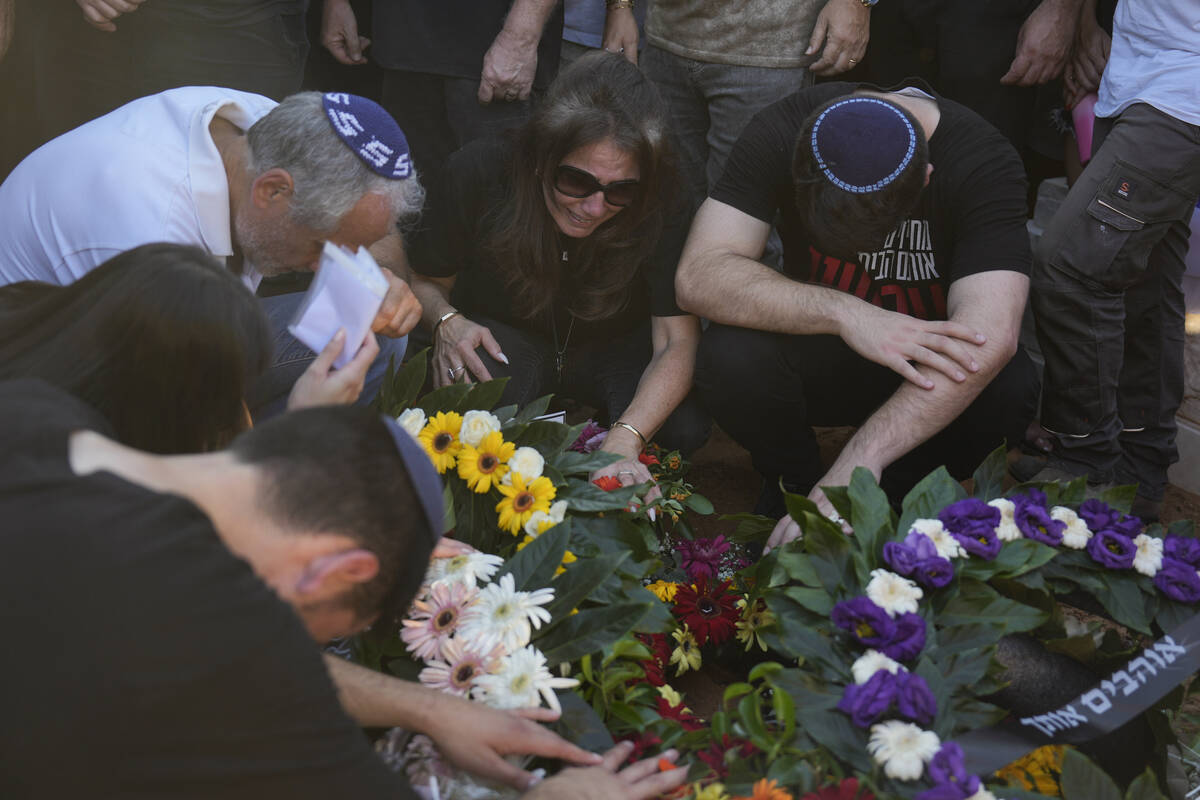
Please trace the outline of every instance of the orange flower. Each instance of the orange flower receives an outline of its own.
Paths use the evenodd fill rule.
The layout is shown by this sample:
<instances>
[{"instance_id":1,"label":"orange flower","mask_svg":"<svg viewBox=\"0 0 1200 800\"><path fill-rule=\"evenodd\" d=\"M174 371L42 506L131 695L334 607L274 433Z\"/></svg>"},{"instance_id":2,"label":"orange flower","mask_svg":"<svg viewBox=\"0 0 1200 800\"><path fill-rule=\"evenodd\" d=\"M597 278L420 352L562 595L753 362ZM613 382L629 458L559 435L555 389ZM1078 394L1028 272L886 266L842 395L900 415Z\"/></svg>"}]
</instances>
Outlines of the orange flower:
<instances>
[{"instance_id":1,"label":"orange flower","mask_svg":"<svg viewBox=\"0 0 1200 800\"><path fill-rule=\"evenodd\" d=\"M622 488L622 485L618 478L611 476L600 476L592 482L601 489L607 492L616 490Z\"/></svg>"},{"instance_id":2,"label":"orange flower","mask_svg":"<svg viewBox=\"0 0 1200 800\"><path fill-rule=\"evenodd\" d=\"M777 787L776 781L763 778L754 784L752 796L747 797L745 796L734 798L734 800L793 800L792 795L784 789Z\"/></svg>"}]
</instances>

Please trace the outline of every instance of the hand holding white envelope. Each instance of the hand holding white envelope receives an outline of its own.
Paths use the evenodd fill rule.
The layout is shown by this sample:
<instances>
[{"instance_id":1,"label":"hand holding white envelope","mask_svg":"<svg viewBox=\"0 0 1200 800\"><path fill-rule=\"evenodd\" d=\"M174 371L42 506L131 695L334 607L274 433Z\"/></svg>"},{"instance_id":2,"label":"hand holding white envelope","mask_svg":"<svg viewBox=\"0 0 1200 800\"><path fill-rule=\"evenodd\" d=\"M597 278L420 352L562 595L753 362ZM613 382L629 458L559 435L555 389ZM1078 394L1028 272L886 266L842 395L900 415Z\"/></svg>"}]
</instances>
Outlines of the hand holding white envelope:
<instances>
[{"instance_id":1,"label":"hand holding white envelope","mask_svg":"<svg viewBox=\"0 0 1200 800\"><path fill-rule=\"evenodd\" d=\"M345 367L371 332L371 325L381 306L388 289L387 280L369 252L361 246L357 253L326 241L316 274L288 329L295 338L319 353L342 327L346 332L346 344L333 363L335 370Z\"/></svg>"}]
</instances>

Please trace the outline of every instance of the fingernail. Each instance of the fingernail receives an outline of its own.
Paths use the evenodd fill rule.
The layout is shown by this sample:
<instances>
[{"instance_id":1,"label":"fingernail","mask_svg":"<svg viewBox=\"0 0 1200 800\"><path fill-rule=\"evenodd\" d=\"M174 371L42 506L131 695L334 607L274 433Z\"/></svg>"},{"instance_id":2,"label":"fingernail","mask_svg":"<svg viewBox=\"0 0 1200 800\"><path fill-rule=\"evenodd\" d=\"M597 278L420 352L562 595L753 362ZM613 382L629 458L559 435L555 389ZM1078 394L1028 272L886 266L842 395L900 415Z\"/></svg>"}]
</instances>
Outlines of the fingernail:
<instances>
[{"instance_id":1,"label":"fingernail","mask_svg":"<svg viewBox=\"0 0 1200 800\"><path fill-rule=\"evenodd\" d=\"M970 365L971 370L974 371L978 371L979 367L978 363L976 361L972 361Z\"/></svg>"},{"instance_id":2,"label":"fingernail","mask_svg":"<svg viewBox=\"0 0 1200 800\"><path fill-rule=\"evenodd\" d=\"M344 329L339 329L334 335L333 339L343 339L346 337L346 333Z\"/></svg>"},{"instance_id":3,"label":"fingernail","mask_svg":"<svg viewBox=\"0 0 1200 800\"><path fill-rule=\"evenodd\" d=\"M656 510L652 508L647 510L647 516L651 522L656 521Z\"/></svg>"},{"instance_id":4,"label":"fingernail","mask_svg":"<svg viewBox=\"0 0 1200 800\"><path fill-rule=\"evenodd\" d=\"M814 51L814 49L811 45L805 52L806 55L812 55Z\"/></svg>"},{"instance_id":5,"label":"fingernail","mask_svg":"<svg viewBox=\"0 0 1200 800\"><path fill-rule=\"evenodd\" d=\"M531 775L531 776L527 784L527 789L531 789L540 783L544 778L543 774L535 773Z\"/></svg>"},{"instance_id":6,"label":"fingernail","mask_svg":"<svg viewBox=\"0 0 1200 800\"><path fill-rule=\"evenodd\" d=\"M976 334L975 337L976 341L981 343L986 342L986 337L982 334Z\"/></svg>"},{"instance_id":7,"label":"fingernail","mask_svg":"<svg viewBox=\"0 0 1200 800\"><path fill-rule=\"evenodd\" d=\"M770 553L772 548L768 547L764 547L763 552L764 556Z\"/></svg>"},{"instance_id":8,"label":"fingernail","mask_svg":"<svg viewBox=\"0 0 1200 800\"><path fill-rule=\"evenodd\" d=\"M497 354L497 359L505 365L509 365L509 359L502 353Z\"/></svg>"},{"instance_id":9,"label":"fingernail","mask_svg":"<svg viewBox=\"0 0 1200 800\"><path fill-rule=\"evenodd\" d=\"M955 376L956 380L961 381L965 380L965 374L960 371L956 371Z\"/></svg>"}]
</instances>

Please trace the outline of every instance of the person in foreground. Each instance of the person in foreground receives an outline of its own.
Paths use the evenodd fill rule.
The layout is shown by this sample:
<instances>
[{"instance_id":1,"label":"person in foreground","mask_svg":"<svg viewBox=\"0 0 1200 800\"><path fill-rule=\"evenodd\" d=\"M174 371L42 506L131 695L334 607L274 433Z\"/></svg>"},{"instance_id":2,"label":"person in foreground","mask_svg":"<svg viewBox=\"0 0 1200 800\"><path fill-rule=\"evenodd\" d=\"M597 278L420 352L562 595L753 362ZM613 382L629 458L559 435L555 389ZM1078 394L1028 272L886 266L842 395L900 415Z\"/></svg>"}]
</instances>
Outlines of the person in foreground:
<instances>
[{"instance_id":1,"label":"person in foreground","mask_svg":"<svg viewBox=\"0 0 1200 800\"><path fill-rule=\"evenodd\" d=\"M558 77L530 121L509 138L477 141L453 155L442 179L431 184L425 228L412 236L413 288L424 309L423 321L432 333L434 384L511 376L503 402L523 404L553 391L601 408L613 425L603 447L623 458L598 474L616 476L625 486L651 480L637 456L652 436L665 447L689 452L702 445L709 431L708 419L689 398L700 321L675 306L673 275L685 232L686 207L675 199L664 107L655 89L633 65L616 53L594 52L581 57Z\"/></svg>"},{"instance_id":2,"label":"person in foreground","mask_svg":"<svg viewBox=\"0 0 1200 800\"><path fill-rule=\"evenodd\" d=\"M373 325L382 349L368 377L365 400L371 400L391 356L403 357L407 334L420 318L420 306L402 276L407 274L397 219L419 212L423 195L402 130L373 101L343 93L300 93L277 103L259 95L215 87L185 87L138 99L51 141L26 157L0 186L0 214L6 221L5 237L0 242L0 285L27 280L66 285L118 253L154 241L199 246L220 259L255 292L264 278L315 269L325 240L351 248L367 246L384 269L390 287ZM292 386L316 355L285 330L303 297L299 291L260 298L276 341L273 364L253 385L248 404L257 418L282 411Z\"/></svg>"},{"instance_id":3,"label":"person in foreground","mask_svg":"<svg viewBox=\"0 0 1200 800\"><path fill-rule=\"evenodd\" d=\"M535 752L590 764L598 760L545 732L540 739L527 733L527 722L321 656L313 643L353 634L375 621L401 615L419 584L441 527L441 491L434 471L418 445L391 421L362 408L334 407L294 411L237 436L228 452L157 457L114 442L103 419L84 403L39 380L0 382L0 510L7 522L0 536L0 620L21 633L22 645L0 657L6 713L0 721L0 793L7 797L83 796L224 797L405 797L412 793L374 757L357 725L406 723L444 743L451 761L524 786L530 776L490 763L525 743ZM445 728L420 726L432 716L453 727L458 746ZM601 765L598 780L624 780ZM553 780L537 796L556 797Z\"/></svg>"},{"instance_id":4,"label":"person in foreground","mask_svg":"<svg viewBox=\"0 0 1200 800\"><path fill-rule=\"evenodd\" d=\"M811 497L828 516L837 517L820 486L847 486L855 467L866 467L896 501L919 479L941 464L963 477L1004 440L1016 442L1032 414L1037 388L1032 363L1016 343L1028 286L1030 254L1025 225L1025 186L1021 163L1012 148L990 125L962 106L912 86L888 92L836 82L797 92L756 115L733 150L723 176L696 215L675 280L681 306L714 322L702 337L696 384L716 422L748 450L766 483L758 511L780 517L784 510L778 484ZM859 427L829 469L823 470L812 425L855 425ZM786 274L779 274L758 262L777 212ZM800 534L786 516L769 539L769 548Z\"/></svg>"}]
</instances>

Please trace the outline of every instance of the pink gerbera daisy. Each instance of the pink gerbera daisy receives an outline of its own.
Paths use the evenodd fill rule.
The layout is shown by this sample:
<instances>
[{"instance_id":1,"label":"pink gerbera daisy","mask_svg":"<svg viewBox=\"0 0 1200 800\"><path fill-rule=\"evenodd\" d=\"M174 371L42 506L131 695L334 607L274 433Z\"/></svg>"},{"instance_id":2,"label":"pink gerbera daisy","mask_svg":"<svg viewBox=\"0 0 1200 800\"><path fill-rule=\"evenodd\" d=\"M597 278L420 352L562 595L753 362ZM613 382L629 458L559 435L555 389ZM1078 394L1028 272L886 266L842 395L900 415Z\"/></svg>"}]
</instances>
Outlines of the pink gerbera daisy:
<instances>
[{"instance_id":1,"label":"pink gerbera daisy","mask_svg":"<svg viewBox=\"0 0 1200 800\"><path fill-rule=\"evenodd\" d=\"M435 583L426 599L415 601L409 619L403 620L403 629L400 635L410 651L417 657L426 661L438 657L449 638L458 627L463 614L476 598L477 590L458 583L453 584Z\"/></svg>"},{"instance_id":2,"label":"pink gerbera daisy","mask_svg":"<svg viewBox=\"0 0 1200 800\"><path fill-rule=\"evenodd\" d=\"M469 695L477 677L493 672L501 650L497 647L486 653L481 653L467 647L457 639L449 639L442 645L441 654L444 660L432 660L419 674L420 683L435 689L465 697Z\"/></svg>"}]
</instances>

